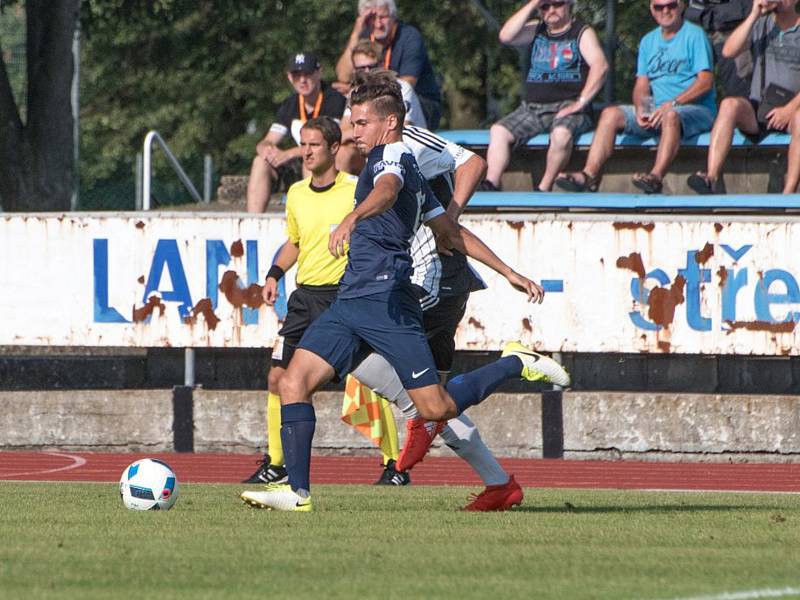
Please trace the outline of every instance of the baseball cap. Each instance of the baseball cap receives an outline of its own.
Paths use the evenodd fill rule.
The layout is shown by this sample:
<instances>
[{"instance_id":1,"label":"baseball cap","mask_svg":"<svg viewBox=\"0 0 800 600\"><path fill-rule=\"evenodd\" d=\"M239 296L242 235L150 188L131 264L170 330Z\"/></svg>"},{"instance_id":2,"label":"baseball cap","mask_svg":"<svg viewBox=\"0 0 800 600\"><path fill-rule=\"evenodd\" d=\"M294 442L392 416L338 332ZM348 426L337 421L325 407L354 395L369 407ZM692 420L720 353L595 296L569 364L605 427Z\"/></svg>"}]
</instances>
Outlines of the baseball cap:
<instances>
[{"instance_id":1,"label":"baseball cap","mask_svg":"<svg viewBox=\"0 0 800 600\"><path fill-rule=\"evenodd\" d=\"M291 55L287 63L287 71L292 72L297 72L312 73L320 69L320 62L318 57L315 53L309 52L300 52Z\"/></svg>"}]
</instances>

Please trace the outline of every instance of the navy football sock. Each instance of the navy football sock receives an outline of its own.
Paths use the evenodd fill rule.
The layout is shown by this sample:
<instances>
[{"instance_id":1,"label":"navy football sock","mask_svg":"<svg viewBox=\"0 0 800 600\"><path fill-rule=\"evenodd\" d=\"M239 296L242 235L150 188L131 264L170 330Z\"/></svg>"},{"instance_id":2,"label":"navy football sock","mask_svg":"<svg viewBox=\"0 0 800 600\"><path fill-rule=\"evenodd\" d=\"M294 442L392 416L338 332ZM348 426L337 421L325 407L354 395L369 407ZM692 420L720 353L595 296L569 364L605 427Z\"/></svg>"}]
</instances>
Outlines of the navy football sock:
<instances>
[{"instance_id":1,"label":"navy football sock","mask_svg":"<svg viewBox=\"0 0 800 600\"><path fill-rule=\"evenodd\" d=\"M310 493L310 462L312 442L315 430L316 419L313 405L309 403L295 403L281 406L281 437L289 483L294 491L304 490Z\"/></svg>"},{"instance_id":2,"label":"navy football sock","mask_svg":"<svg viewBox=\"0 0 800 600\"><path fill-rule=\"evenodd\" d=\"M521 360L515 356L507 356L487 365L452 378L445 386L448 392L454 400L459 414L471 406L477 405L492 393L501 383L507 379L520 376L522 365Z\"/></svg>"}]
</instances>

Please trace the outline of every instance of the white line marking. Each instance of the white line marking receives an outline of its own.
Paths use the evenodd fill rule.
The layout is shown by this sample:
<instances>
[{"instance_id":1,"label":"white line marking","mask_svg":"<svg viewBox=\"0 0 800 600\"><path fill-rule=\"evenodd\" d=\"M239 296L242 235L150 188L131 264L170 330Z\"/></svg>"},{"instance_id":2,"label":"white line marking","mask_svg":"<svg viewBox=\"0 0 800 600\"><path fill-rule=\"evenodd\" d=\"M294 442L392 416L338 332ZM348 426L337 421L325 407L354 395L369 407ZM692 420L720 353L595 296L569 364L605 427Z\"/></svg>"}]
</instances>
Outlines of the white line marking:
<instances>
[{"instance_id":1,"label":"white line marking","mask_svg":"<svg viewBox=\"0 0 800 600\"><path fill-rule=\"evenodd\" d=\"M72 459L72 463L66 466L62 467L43 470L5 474L0 475L0 479L6 479L20 476L37 475L41 475L64 471L72 470L83 466L87 463L86 459L79 456L54 452L44 452L44 454L57 457Z\"/></svg>"},{"instance_id":2,"label":"white line marking","mask_svg":"<svg viewBox=\"0 0 800 600\"><path fill-rule=\"evenodd\" d=\"M800 596L800 588L792 588L788 587L781 589L772 589L768 588L737 592L725 592L715 595L711 595L675 598L672 600L746 600L768 598L780 598L790 596Z\"/></svg>"}]
</instances>

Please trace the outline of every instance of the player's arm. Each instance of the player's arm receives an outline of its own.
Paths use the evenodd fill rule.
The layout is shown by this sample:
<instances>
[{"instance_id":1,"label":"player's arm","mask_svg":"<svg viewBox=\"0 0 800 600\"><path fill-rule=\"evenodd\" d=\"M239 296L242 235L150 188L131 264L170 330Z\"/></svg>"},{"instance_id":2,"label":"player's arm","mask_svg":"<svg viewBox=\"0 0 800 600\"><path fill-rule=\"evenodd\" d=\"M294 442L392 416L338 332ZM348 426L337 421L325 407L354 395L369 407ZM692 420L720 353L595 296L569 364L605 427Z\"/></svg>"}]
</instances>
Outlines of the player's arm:
<instances>
[{"instance_id":1,"label":"player's arm","mask_svg":"<svg viewBox=\"0 0 800 600\"><path fill-rule=\"evenodd\" d=\"M366 198L352 212L345 216L343 220L329 238L329 250L334 257L340 257L346 254L345 247L349 242L351 234L358 222L383 213L391 208L395 202L403 184L403 180L391 173L386 173L375 181L374 188Z\"/></svg>"},{"instance_id":2,"label":"player's arm","mask_svg":"<svg viewBox=\"0 0 800 600\"><path fill-rule=\"evenodd\" d=\"M284 276L285 272L292 268L297 261L299 254L299 246L290 240L287 240L279 251L270 269L267 274L265 283L262 290L262 296L265 302L269 306L274 305L278 295L277 286L280 279Z\"/></svg>"},{"instance_id":3,"label":"player's arm","mask_svg":"<svg viewBox=\"0 0 800 600\"><path fill-rule=\"evenodd\" d=\"M514 288L527 294L529 301L542 302L544 295L544 289L534 282L516 272L499 258L495 253L470 231L455 222L446 214L441 214L425 223L434 231L438 239L442 241L445 246L455 249L468 256L484 264L506 278Z\"/></svg>"},{"instance_id":4,"label":"player's arm","mask_svg":"<svg viewBox=\"0 0 800 600\"><path fill-rule=\"evenodd\" d=\"M455 176L454 189L451 201L447 208L447 212L456 222L480 183L484 179L487 169L487 163L483 158L477 155L473 154L468 160L455 169Z\"/></svg>"}]
</instances>

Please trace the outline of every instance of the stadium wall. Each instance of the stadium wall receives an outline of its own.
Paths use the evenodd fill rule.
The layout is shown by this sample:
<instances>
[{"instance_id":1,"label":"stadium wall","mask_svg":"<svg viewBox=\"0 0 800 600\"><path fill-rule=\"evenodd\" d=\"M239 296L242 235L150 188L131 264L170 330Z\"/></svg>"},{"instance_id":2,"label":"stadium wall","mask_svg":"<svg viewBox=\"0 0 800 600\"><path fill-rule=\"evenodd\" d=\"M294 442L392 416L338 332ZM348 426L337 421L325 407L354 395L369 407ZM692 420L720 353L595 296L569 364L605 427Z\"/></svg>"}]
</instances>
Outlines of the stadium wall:
<instances>
[{"instance_id":1,"label":"stadium wall","mask_svg":"<svg viewBox=\"0 0 800 600\"><path fill-rule=\"evenodd\" d=\"M563 397L564 458L665 460L672 461L747 461L800 462L800 399L796 396L773 396L652 393L566 392ZM33 391L0 393L0 450L110 450L152 452L175 451L173 399L172 390L92 391ZM255 391L195 390L193 405L193 450L199 452L263 452L265 445L265 393ZM541 394L497 394L470 412L484 440L498 456L540 458L542 454ZM314 452L318 454L378 454L374 446L350 427L340 422L342 392L332 391L319 393L315 399L318 421ZM447 455L450 451L437 443L433 454Z\"/></svg>"},{"instance_id":2,"label":"stadium wall","mask_svg":"<svg viewBox=\"0 0 800 600\"><path fill-rule=\"evenodd\" d=\"M782 395L798 389L800 345L794 325L800 317L800 288L794 258L800 245L800 225L788 217L769 216L564 214L467 216L465 222L515 268L542 281L549 293L544 305L529 305L494 274L479 269L492 290L474 294L457 337L458 348L485 357L516 337L540 349L561 352L576 378L576 391L563 394L563 456L795 460L800 454L798 396ZM274 338L293 277L287 276L282 301L273 309L262 304L259 284L284 237L282 217L200 213L0 215L0 290L0 347L41 349L36 360L0 360L0 448L30 448L162 450L186 449L186 431L195 451L255 451L263 447L263 392L196 389L182 405L167 383L150 390L73 389L59 391L19 382L38 379L42 362L57 348L171 352L187 345L208 351L255 352L261 359ZM504 387L504 397L475 410L489 444L502 456L542 455L542 396ZM329 391L319 397L324 413L316 452L366 452L370 444L338 422L339 392ZM109 382L159 379L150 362L137 357L108 372ZM254 356L248 361L222 357L214 370L241 369L264 381L263 361ZM677 391L719 391L739 379L754 395L681 393ZM74 381L94 380L86 358L72 357ZM59 375L52 387L69 387ZM771 388L757 384L765 379L778 382ZM184 432L183 443L176 443L176 430ZM769 369L752 366L771 360ZM742 359L754 364L740 369Z\"/></svg>"},{"instance_id":3,"label":"stadium wall","mask_svg":"<svg viewBox=\"0 0 800 600\"><path fill-rule=\"evenodd\" d=\"M794 326L800 318L800 275L793 260L800 245L800 223L790 217L701 215L613 215L569 214L467 216L464 221L514 268L541 281L549 295L542 305L530 304L498 275L478 265L490 291L473 294L456 337L458 350L497 351L506 340L518 339L540 350L582 353L631 353L800 356L800 338ZM6 257L0 270L0 346L36 346L256 348L272 345L293 279L291 272L282 282L282 297L274 308L263 305L260 284L285 237L283 217L200 213L178 214L0 215L0 255Z\"/></svg>"}]
</instances>

